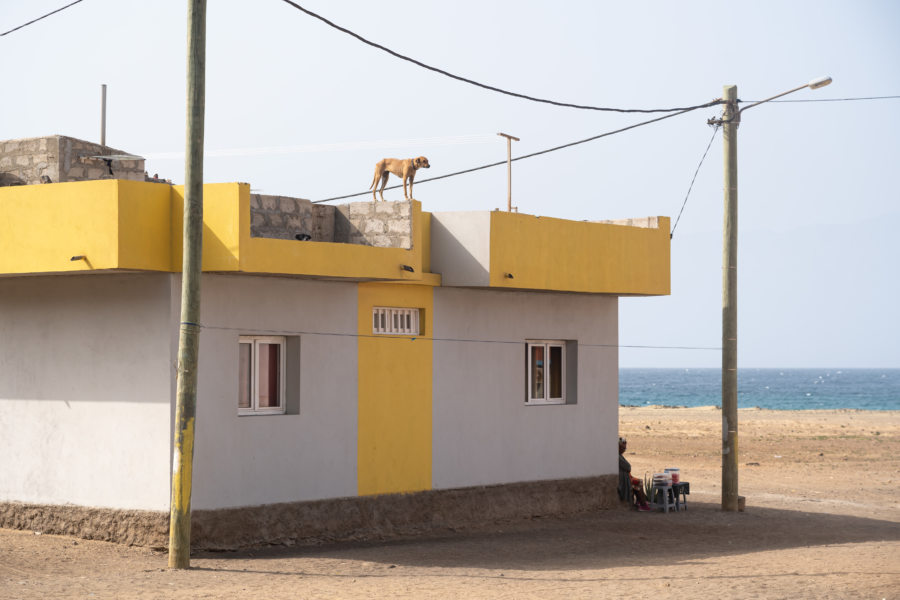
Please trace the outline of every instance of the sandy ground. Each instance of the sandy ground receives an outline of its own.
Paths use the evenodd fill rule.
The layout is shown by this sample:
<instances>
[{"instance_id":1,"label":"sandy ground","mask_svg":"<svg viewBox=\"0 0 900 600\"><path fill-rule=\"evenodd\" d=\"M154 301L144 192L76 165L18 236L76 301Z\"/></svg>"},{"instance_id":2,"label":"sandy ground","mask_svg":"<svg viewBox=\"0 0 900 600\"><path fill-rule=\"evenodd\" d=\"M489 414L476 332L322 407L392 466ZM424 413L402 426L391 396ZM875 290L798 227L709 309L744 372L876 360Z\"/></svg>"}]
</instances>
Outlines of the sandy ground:
<instances>
[{"instance_id":1,"label":"sandy ground","mask_svg":"<svg viewBox=\"0 0 900 600\"><path fill-rule=\"evenodd\" d=\"M900 413L841 411L786 412L740 410L740 490L748 505L744 513L725 513L719 510L721 416L715 408L675 409L646 407L621 409L620 430L629 440L628 458L637 476L676 466L692 487L687 511L666 514L611 510L561 519L547 517L502 523L477 531L447 533L423 539L287 549L269 548L252 552L204 554L193 557L191 570L167 570L167 554L145 549L0 528L0 598L598 598L781 598L900 599Z\"/></svg>"}]
</instances>

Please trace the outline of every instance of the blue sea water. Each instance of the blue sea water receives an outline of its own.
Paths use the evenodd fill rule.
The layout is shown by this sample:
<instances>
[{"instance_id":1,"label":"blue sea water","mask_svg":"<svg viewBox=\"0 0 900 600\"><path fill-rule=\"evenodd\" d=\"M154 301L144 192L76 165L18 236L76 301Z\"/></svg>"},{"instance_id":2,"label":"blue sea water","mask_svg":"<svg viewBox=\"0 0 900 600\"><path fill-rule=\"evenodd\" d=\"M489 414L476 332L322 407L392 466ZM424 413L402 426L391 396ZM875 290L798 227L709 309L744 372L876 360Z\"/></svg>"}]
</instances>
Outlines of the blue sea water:
<instances>
[{"instance_id":1,"label":"blue sea water","mask_svg":"<svg viewBox=\"0 0 900 600\"><path fill-rule=\"evenodd\" d=\"M876 410L900 410L900 369L738 369L738 408L756 407L777 410L849 409ZM704 369L654 369L622 368L619 374L620 405L627 406L658 405L671 406L721 406L721 370L716 368Z\"/></svg>"}]
</instances>

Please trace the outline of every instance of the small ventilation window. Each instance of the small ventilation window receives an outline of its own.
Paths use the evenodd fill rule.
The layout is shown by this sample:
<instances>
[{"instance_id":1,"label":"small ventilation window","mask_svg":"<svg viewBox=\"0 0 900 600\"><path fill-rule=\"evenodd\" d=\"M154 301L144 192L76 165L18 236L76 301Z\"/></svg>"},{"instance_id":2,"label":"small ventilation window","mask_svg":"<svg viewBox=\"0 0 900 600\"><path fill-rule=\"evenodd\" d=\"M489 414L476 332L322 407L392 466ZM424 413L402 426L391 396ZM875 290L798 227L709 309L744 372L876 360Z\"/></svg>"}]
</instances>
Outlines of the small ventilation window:
<instances>
[{"instance_id":1,"label":"small ventilation window","mask_svg":"<svg viewBox=\"0 0 900 600\"><path fill-rule=\"evenodd\" d=\"M399 335L420 335L419 318L420 310L415 308L373 307L373 334Z\"/></svg>"}]
</instances>

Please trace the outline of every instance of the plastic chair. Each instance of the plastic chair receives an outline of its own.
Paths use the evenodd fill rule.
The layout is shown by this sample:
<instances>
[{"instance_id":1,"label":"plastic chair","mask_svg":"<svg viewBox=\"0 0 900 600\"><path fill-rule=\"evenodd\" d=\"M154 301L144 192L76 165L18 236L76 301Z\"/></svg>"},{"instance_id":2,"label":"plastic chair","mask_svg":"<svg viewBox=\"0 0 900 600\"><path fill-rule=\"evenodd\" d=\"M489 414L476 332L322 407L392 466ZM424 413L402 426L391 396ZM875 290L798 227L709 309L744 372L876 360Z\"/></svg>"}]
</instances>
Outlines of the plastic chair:
<instances>
[{"instance_id":1,"label":"plastic chair","mask_svg":"<svg viewBox=\"0 0 900 600\"><path fill-rule=\"evenodd\" d=\"M666 514L670 508L677 510L675 497L672 485L656 484L654 483L652 487L649 500L651 508L656 509L662 508Z\"/></svg>"}]
</instances>

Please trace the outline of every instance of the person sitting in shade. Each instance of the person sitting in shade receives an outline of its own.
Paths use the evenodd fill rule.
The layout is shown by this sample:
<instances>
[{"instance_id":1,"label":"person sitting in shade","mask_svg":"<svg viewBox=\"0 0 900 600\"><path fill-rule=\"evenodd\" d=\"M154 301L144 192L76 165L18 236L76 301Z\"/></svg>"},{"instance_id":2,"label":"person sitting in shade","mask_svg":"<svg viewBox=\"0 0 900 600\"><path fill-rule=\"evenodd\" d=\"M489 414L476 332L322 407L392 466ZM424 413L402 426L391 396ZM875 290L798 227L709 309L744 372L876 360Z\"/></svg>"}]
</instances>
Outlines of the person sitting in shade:
<instances>
[{"instance_id":1,"label":"person sitting in shade","mask_svg":"<svg viewBox=\"0 0 900 600\"><path fill-rule=\"evenodd\" d=\"M639 479L631 476L631 465L624 456L627 446L627 440L621 436L619 439L619 465L618 492L620 499L627 500L629 504L641 511L650 511L651 509L648 504L642 481Z\"/></svg>"}]
</instances>

